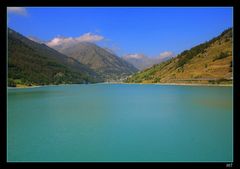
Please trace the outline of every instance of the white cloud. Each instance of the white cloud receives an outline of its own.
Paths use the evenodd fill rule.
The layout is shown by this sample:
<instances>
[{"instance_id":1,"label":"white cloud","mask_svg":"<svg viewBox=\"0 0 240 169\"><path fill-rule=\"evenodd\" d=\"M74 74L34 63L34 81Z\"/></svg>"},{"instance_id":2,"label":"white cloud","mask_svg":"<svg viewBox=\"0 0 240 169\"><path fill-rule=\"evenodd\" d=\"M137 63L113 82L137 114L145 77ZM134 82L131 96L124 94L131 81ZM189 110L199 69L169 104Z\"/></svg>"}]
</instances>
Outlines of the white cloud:
<instances>
[{"instance_id":1,"label":"white cloud","mask_svg":"<svg viewBox=\"0 0 240 169\"><path fill-rule=\"evenodd\" d=\"M145 58L146 60L146 58L150 60L160 60L170 57L174 57L174 53L170 51L166 51L161 53L157 56L155 57L148 57L142 54L136 54L138 53L134 54L129 54L125 56L124 57L128 59L141 59Z\"/></svg>"},{"instance_id":2,"label":"white cloud","mask_svg":"<svg viewBox=\"0 0 240 169\"><path fill-rule=\"evenodd\" d=\"M27 11L25 7L7 7L7 11L8 13L12 13L25 16L27 15Z\"/></svg>"},{"instance_id":3,"label":"white cloud","mask_svg":"<svg viewBox=\"0 0 240 169\"><path fill-rule=\"evenodd\" d=\"M144 58L144 55L142 54L127 54L129 55L123 56L127 59L140 59Z\"/></svg>"},{"instance_id":4,"label":"white cloud","mask_svg":"<svg viewBox=\"0 0 240 169\"><path fill-rule=\"evenodd\" d=\"M95 35L91 33L86 33L81 36L75 39L79 40L77 41L82 41L93 42L100 41L104 39L104 37L99 35Z\"/></svg>"},{"instance_id":5,"label":"white cloud","mask_svg":"<svg viewBox=\"0 0 240 169\"><path fill-rule=\"evenodd\" d=\"M60 37L56 37L51 40L52 41L47 42L47 45L52 47L54 46L63 45L61 44L72 43L70 44L76 43L76 40L71 37L69 38Z\"/></svg>"},{"instance_id":6,"label":"white cloud","mask_svg":"<svg viewBox=\"0 0 240 169\"><path fill-rule=\"evenodd\" d=\"M45 44L49 45L48 46L52 47L60 45L71 45L75 44L79 42L95 42L103 40L104 38L103 36L90 33L86 33L78 37L72 38L74 37L59 37L61 36L57 37L54 38Z\"/></svg>"},{"instance_id":7,"label":"white cloud","mask_svg":"<svg viewBox=\"0 0 240 169\"><path fill-rule=\"evenodd\" d=\"M163 59L164 58L169 57L173 57L174 55L174 53L170 51L167 51L160 53L159 58Z\"/></svg>"}]
</instances>

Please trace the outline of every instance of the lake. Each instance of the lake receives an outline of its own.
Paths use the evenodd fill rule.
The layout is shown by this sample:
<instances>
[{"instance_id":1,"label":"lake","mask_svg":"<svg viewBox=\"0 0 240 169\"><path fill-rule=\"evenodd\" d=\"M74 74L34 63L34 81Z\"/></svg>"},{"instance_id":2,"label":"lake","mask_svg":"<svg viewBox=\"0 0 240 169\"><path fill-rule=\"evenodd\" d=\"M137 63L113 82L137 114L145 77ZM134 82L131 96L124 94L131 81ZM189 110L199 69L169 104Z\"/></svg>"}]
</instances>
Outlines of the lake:
<instances>
[{"instance_id":1,"label":"lake","mask_svg":"<svg viewBox=\"0 0 240 169\"><path fill-rule=\"evenodd\" d=\"M233 97L232 87L192 86L157 85L123 84L83 84L81 85L71 85L49 86L20 89L8 89L7 136L7 161L12 162L98 162L125 162L129 161L134 162L231 162L233 159Z\"/></svg>"}]
</instances>

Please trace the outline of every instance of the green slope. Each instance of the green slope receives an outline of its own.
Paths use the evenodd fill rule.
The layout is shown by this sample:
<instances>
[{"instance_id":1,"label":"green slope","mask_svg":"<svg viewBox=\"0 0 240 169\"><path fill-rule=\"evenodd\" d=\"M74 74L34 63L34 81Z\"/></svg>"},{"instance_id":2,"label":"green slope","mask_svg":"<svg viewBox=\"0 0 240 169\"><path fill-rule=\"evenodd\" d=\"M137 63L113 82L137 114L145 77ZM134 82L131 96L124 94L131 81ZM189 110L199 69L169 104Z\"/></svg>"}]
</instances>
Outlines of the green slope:
<instances>
[{"instance_id":1,"label":"green slope","mask_svg":"<svg viewBox=\"0 0 240 169\"><path fill-rule=\"evenodd\" d=\"M201 44L183 52L176 57L170 60L154 66L150 68L137 73L130 77L125 81L128 83L193 83L210 84L214 83L221 84L226 84L232 83L232 48L232 28L226 30L219 36L205 43Z\"/></svg>"},{"instance_id":2,"label":"green slope","mask_svg":"<svg viewBox=\"0 0 240 169\"><path fill-rule=\"evenodd\" d=\"M53 84L76 83L85 83L101 81L97 76L95 72L86 66L80 63L74 59L66 56L54 50L43 44L40 44L30 40L27 38L11 29L8 29L8 86L25 85L42 85Z\"/></svg>"}]
</instances>

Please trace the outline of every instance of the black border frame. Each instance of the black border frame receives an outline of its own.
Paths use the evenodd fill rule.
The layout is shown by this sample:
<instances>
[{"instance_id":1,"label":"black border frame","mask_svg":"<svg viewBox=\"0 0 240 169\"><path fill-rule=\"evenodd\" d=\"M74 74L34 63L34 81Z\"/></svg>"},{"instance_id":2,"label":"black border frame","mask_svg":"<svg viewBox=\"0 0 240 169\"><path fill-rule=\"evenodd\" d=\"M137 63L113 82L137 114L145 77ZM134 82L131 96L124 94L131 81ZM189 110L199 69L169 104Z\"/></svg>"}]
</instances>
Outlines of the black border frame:
<instances>
[{"instance_id":1,"label":"black border frame","mask_svg":"<svg viewBox=\"0 0 240 169\"><path fill-rule=\"evenodd\" d=\"M237 125L239 117L237 109L237 102L240 94L239 87L239 83L238 68L240 53L238 46L240 47L240 28L238 16L240 16L240 0L228 0L224 1L216 0L167 0L158 1L156 0L138 1L133 1L129 2L117 1L112 2L96 0L86 0L82 1L72 0L27 0L2 0L0 8L1 17L0 21L1 29L0 40L2 41L1 50L1 62L0 71L1 77L0 86L2 90L0 92L1 103L0 123L1 127L0 144L0 168L38 168L50 168L54 167L59 168L75 168L87 166L92 167L97 167L117 165L120 167L126 166L133 167L131 166L149 167L178 168L178 167L183 168L240 168L239 146L240 142L236 133L240 133ZM233 88L234 94L233 92L234 118L234 159L233 163L227 163L223 162L218 163L214 162L170 162L166 163L162 162L78 162L80 163L72 162L58 162L60 163L52 162L6 162L6 156L7 152L6 141L7 136L6 129L6 122L7 91L6 87L7 69L7 64L6 60L7 52L7 34L7 6L51 6L62 7L60 6L73 7L77 6L86 7L153 7L157 6L166 7L170 6L171 7L202 7L233 7L234 17L234 22L233 31L234 41L233 71L234 75Z\"/></svg>"}]
</instances>

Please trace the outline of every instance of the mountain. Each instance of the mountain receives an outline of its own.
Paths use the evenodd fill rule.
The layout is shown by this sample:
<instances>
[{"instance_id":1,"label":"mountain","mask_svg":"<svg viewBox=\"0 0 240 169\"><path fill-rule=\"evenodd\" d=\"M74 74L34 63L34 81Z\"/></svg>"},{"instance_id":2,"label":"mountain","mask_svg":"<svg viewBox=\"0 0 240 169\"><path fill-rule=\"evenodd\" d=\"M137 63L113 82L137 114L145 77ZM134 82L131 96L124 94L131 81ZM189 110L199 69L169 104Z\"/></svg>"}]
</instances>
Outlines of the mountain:
<instances>
[{"instance_id":1,"label":"mountain","mask_svg":"<svg viewBox=\"0 0 240 169\"><path fill-rule=\"evenodd\" d=\"M229 28L220 35L207 42L201 44L194 47L189 50L184 51L176 57L147 69L137 73L127 79L126 82L131 83L203 83L207 84L212 83L216 83L220 84L227 83L232 83L232 60L233 56L232 49L232 28Z\"/></svg>"},{"instance_id":2,"label":"mountain","mask_svg":"<svg viewBox=\"0 0 240 169\"><path fill-rule=\"evenodd\" d=\"M130 63L140 70L143 70L152 66L155 64L158 64L164 61L171 59L173 56L174 55L170 52L163 52L166 53L165 56L159 55L161 56L151 58L146 56L142 54L129 54L125 56L122 57L124 60Z\"/></svg>"},{"instance_id":3,"label":"mountain","mask_svg":"<svg viewBox=\"0 0 240 169\"><path fill-rule=\"evenodd\" d=\"M134 66L117 56L110 52L100 47L95 44L88 42L79 42L79 43L69 46L54 46L55 49L64 54L75 59L84 64L88 66L99 74L104 80L105 81L118 81L136 72L137 70Z\"/></svg>"},{"instance_id":4,"label":"mountain","mask_svg":"<svg viewBox=\"0 0 240 169\"><path fill-rule=\"evenodd\" d=\"M37 43L29 39L9 28L8 29L8 82L9 86L14 86L18 84L31 85L61 84L64 83L87 83L101 81L101 80L96 73L85 65L70 57L68 57L60 53L55 50L50 48L44 44Z\"/></svg>"},{"instance_id":5,"label":"mountain","mask_svg":"<svg viewBox=\"0 0 240 169\"><path fill-rule=\"evenodd\" d=\"M125 61L126 61L130 63L136 67L137 69L142 70L146 68L151 67L153 64L149 58L142 54L129 54L122 57Z\"/></svg>"}]
</instances>

